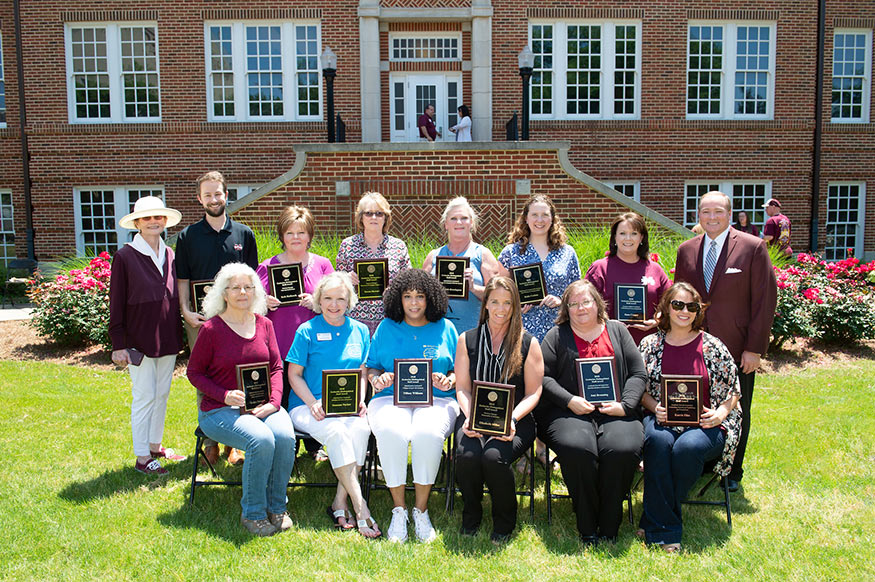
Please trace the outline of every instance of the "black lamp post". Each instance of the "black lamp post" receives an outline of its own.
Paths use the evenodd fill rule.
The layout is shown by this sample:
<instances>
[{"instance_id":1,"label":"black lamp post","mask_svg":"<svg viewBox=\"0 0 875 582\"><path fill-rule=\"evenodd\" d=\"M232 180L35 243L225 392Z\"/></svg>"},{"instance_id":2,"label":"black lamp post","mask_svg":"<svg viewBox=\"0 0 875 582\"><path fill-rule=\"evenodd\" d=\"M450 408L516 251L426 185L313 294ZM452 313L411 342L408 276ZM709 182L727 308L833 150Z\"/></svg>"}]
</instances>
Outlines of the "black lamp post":
<instances>
[{"instance_id":1,"label":"black lamp post","mask_svg":"<svg viewBox=\"0 0 875 582\"><path fill-rule=\"evenodd\" d=\"M530 108L529 101L529 89L530 81L533 71L535 56L530 47L527 44L518 55L519 71L523 81L522 88L522 115L521 140L529 140L529 112Z\"/></svg>"},{"instance_id":2,"label":"black lamp post","mask_svg":"<svg viewBox=\"0 0 875 582\"><path fill-rule=\"evenodd\" d=\"M328 142L332 143L336 142L336 135L334 105L334 79L336 75L337 61L337 56L330 48L326 47L323 52L320 59L323 73L327 87L327 114Z\"/></svg>"}]
</instances>

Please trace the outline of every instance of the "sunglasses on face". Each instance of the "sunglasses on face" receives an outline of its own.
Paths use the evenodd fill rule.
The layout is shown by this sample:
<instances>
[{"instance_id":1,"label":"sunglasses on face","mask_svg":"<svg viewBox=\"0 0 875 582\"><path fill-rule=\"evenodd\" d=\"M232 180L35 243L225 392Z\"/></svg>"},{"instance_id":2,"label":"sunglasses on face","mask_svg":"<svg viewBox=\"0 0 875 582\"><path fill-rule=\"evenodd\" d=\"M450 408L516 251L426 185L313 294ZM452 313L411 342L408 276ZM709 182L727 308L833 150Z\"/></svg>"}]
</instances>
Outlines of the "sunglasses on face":
<instances>
[{"instance_id":1,"label":"sunglasses on face","mask_svg":"<svg viewBox=\"0 0 875 582\"><path fill-rule=\"evenodd\" d=\"M697 313L701 310L701 305L696 302L685 302L678 300L671 300L670 302L671 308L675 311L681 311L686 307L687 311L691 313Z\"/></svg>"},{"instance_id":2,"label":"sunglasses on face","mask_svg":"<svg viewBox=\"0 0 875 582\"><path fill-rule=\"evenodd\" d=\"M372 217L381 218L385 217L385 213L381 211L363 211L363 216L370 218Z\"/></svg>"}]
</instances>

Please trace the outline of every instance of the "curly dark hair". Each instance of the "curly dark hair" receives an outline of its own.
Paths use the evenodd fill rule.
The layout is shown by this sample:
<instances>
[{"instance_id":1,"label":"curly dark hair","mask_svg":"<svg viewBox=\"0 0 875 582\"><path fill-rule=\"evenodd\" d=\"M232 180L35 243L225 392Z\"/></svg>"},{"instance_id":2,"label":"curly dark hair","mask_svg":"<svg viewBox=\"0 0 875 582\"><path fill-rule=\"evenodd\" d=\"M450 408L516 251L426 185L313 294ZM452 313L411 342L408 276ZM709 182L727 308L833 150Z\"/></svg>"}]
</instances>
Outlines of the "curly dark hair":
<instances>
[{"instance_id":1,"label":"curly dark hair","mask_svg":"<svg viewBox=\"0 0 875 582\"><path fill-rule=\"evenodd\" d=\"M688 293L692 296L692 301L700 304L700 308L699 312L695 314L692 325L692 330L697 331L703 329L705 316L705 312L709 304L702 301L702 297L693 286L683 281L680 281L673 284L669 289L665 291L658 306L656 315L657 325L660 330L667 331L671 330L670 309L671 311L670 303L680 292L684 291Z\"/></svg>"},{"instance_id":2,"label":"curly dark hair","mask_svg":"<svg viewBox=\"0 0 875 582\"><path fill-rule=\"evenodd\" d=\"M544 203L550 208L551 225L548 231L548 248L552 251L561 248L567 241L567 234L563 223L557 214L554 203L548 196L538 194L530 197L525 203L508 238L508 244L520 242L519 254L524 254L531 234L527 221L528 212L533 203Z\"/></svg>"},{"instance_id":3,"label":"curly dark hair","mask_svg":"<svg viewBox=\"0 0 875 582\"><path fill-rule=\"evenodd\" d=\"M448 307L448 298L444 288L435 277L421 269L408 269L397 273L384 293L383 300L385 317L396 322L402 322L405 316L402 303L402 297L405 291L417 291L423 293L426 297L427 304L425 312L426 319L430 322L437 322L446 315Z\"/></svg>"}]
</instances>

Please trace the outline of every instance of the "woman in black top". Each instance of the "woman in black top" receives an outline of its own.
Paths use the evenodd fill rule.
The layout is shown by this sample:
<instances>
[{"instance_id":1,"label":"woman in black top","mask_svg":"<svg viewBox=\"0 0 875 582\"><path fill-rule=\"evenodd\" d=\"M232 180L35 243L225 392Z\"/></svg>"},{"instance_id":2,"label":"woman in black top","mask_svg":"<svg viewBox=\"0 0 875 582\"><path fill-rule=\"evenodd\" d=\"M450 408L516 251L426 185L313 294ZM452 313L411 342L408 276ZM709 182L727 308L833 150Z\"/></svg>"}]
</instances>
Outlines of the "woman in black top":
<instances>
[{"instance_id":1,"label":"woman in black top","mask_svg":"<svg viewBox=\"0 0 875 582\"><path fill-rule=\"evenodd\" d=\"M641 458L643 430L639 405L645 388L646 375L641 355L624 324L608 318L603 298L590 281L578 280L567 287L562 298L556 326L546 334L543 344L544 368L543 397L535 413L539 437L557 454L577 518L577 527L582 542L594 546L600 539L611 542L615 541L622 518L622 503ZM620 394L619 400L600 404L588 402L579 392L576 359L590 357L614 357L615 377Z\"/></svg>"},{"instance_id":2,"label":"woman in black top","mask_svg":"<svg viewBox=\"0 0 875 582\"><path fill-rule=\"evenodd\" d=\"M535 438L535 424L531 414L540 397L544 370L542 354L537 340L523 330L519 295L516 286L509 278L498 276L491 279L485 287L478 327L461 334L457 347L455 362L457 398L462 414L457 425L456 476L464 503L461 534L474 535L481 524L483 487L485 481L492 499L493 531L490 539L496 544L507 541L516 526L517 502L512 464L531 448ZM487 437L470 429L469 422L473 381L480 381L513 385L515 390L510 433L507 437Z\"/></svg>"}]
</instances>

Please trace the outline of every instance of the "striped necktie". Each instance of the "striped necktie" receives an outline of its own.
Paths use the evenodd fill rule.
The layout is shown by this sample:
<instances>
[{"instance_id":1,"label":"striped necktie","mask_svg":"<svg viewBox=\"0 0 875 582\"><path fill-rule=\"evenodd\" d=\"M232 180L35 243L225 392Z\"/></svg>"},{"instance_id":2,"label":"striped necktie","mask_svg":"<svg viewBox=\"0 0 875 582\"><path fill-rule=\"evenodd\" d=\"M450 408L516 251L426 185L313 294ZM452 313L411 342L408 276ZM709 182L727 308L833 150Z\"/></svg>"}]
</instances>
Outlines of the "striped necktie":
<instances>
[{"instance_id":1,"label":"striped necktie","mask_svg":"<svg viewBox=\"0 0 875 582\"><path fill-rule=\"evenodd\" d=\"M710 289L715 268L717 259L717 254L716 250L717 246L717 242L712 240L705 260L705 270L704 274L706 291L710 292Z\"/></svg>"}]
</instances>

